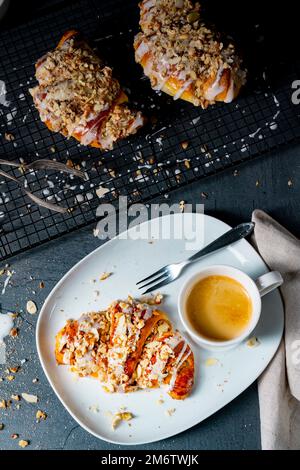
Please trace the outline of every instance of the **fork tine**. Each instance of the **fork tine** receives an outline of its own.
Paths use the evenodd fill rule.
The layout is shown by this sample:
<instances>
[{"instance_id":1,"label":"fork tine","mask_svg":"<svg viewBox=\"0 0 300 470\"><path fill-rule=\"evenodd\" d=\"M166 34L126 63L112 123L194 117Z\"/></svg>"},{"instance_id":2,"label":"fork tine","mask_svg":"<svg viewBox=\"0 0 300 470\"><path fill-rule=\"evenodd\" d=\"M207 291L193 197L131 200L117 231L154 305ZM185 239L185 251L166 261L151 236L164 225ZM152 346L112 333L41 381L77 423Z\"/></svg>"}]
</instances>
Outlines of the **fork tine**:
<instances>
[{"instance_id":1,"label":"fork tine","mask_svg":"<svg viewBox=\"0 0 300 470\"><path fill-rule=\"evenodd\" d=\"M153 273L147 277L143 279L136 283L136 285L138 285L145 282L146 281L150 280L151 278L164 273L167 267L165 265L164 267Z\"/></svg>"},{"instance_id":2,"label":"fork tine","mask_svg":"<svg viewBox=\"0 0 300 470\"><path fill-rule=\"evenodd\" d=\"M162 273L162 274L157 277L156 277L153 279L152 279L145 284L139 286L139 289L142 289L151 284L155 283L163 278L167 275L168 275L168 271L166 269L166 271Z\"/></svg>"},{"instance_id":3,"label":"fork tine","mask_svg":"<svg viewBox=\"0 0 300 470\"><path fill-rule=\"evenodd\" d=\"M142 295L148 294L149 293L156 289L157 289L169 283L174 279L169 275L162 281L157 284L154 285L148 288Z\"/></svg>"}]
</instances>

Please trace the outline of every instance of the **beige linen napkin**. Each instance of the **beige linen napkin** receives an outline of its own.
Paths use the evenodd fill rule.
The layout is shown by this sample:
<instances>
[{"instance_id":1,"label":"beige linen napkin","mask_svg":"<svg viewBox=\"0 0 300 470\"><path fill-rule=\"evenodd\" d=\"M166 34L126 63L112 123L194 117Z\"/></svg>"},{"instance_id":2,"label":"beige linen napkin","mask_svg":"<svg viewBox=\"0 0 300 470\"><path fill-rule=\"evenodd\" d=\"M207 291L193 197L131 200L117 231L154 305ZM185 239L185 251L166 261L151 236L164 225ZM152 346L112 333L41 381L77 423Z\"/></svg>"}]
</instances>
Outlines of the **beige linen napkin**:
<instances>
[{"instance_id":1,"label":"beige linen napkin","mask_svg":"<svg viewBox=\"0 0 300 470\"><path fill-rule=\"evenodd\" d=\"M258 387L260 410L262 449L267 450L300 449L300 241L264 212L260 210L255 210L252 215L252 219L255 224L254 237L258 251L271 270L278 270L282 274L284 281L281 291L285 307L285 332L280 346L273 359L258 381Z\"/></svg>"}]
</instances>

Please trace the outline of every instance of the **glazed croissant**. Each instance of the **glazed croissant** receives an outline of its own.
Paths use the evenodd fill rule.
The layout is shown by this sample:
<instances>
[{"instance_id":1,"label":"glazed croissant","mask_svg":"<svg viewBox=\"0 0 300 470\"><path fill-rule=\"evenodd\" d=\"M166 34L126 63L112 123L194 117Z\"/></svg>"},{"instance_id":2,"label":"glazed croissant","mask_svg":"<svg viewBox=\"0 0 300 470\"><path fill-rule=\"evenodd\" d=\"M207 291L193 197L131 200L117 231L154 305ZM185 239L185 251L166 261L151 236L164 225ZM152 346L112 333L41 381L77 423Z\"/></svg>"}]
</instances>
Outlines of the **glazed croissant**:
<instances>
[{"instance_id":1,"label":"glazed croissant","mask_svg":"<svg viewBox=\"0 0 300 470\"><path fill-rule=\"evenodd\" d=\"M119 82L113 77L112 70L103 64L101 60L76 31L68 31L63 36L56 49L43 56L36 64L36 75L39 85L29 90L42 120L50 130L61 133L67 137L75 137L82 145L88 145L102 149L111 149L116 141L135 133L143 124L143 118L140 112L131 111L127 105L128 98L121 88Z\"/></svg>"},{"instance_id":2,"label":"glazed croissant","mask_svg":"<svg viewBox=\"0 0 300 470\"><path fill-rule=\"evenodd\" d=\"M186 341L177 331L173 331L170 321L165 313L145 303L140 303L130 298L125 302L115 302L105 311L85 314L75 321L70 319L57 335L55 351L57 363L71 365L71 370L81 376L89 376L97 378L102 384L104 389L109 392L126 392L141 389L156 388L166 384L170 396L175 399L184 399L190 394L194 381L194 357L190 347Z\"/></svg>"},{"instance_id":3,"label":"glazed croissant","mask_svg":"<svg viewBox=\"0 0 300 470\"><path fill-rule=\"evenodd\" d=\"M237 96L246 78L246 73L241 67L241 60L236 53L234 45L230 43L226 45L220 40L219 35L207 26L202 20L200 4L187 0L142 0L140 4L140 26L142 31L134 38L135 60L142 65L146 76L150 78L153 90L161 90L177 99L181 98L203 108L218 101L229 103Z\"/></svg>"}]
</instances>

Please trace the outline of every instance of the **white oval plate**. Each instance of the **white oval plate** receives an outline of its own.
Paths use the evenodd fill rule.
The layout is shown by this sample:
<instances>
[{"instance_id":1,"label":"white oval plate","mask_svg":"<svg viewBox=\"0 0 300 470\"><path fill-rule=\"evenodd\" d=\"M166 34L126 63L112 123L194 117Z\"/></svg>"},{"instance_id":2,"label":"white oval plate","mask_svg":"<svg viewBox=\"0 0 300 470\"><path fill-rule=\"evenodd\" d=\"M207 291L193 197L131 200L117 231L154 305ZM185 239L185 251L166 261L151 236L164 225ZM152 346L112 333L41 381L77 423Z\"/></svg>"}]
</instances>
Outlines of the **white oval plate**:
<instances>
[{"instance_id":1,"label":"white oval plate","mask_svg":"<svg viewBox=\"0 0 300 470\"><path fill-rule=\"evenodd\" d=\"M77 318L84 312L103 309L113 300L124 298L129 294L137 297L136 282L166 264L184 259L192 253L186 251L185 240L156 240L150 243L144 239L139 239L138 232L162 227L164 233L172 216L176 225L184 219L187 227L197 220L204 229L204 239L205 245L228 230L229 226L215 218L199 214L177 214L151 220L129 230L130 239L117 237L95 250L74 266L59 282L47 298L40 313L36 333L37 349L43 369L55 393L74 419L86 430L97 437L113 443L128 445L148 443L170 437L191 427L213 414L240 394L261 374L277 350L283 331L283 308L279 292L275 291L263 298L262 316L254 333L261 344L251 349L245 342L237 348L223 353L208 352L191 342L195 354L196 378L192 395L183 401L172 400L164 390L139 391L131 394L106 394L96 380L88 378L76 379L67 367L56 365L54 354L55 336L68 318ZM233 245L207 257L190 266L178 280L164 287L161 292L166 295L164 308L179 331L183 329L177 314L177 296L180 286L188 276L207 265L216 264L228 264L243 270L254 278L266 272L267 268L261 258L247 241L241 240ZM123 421L114 432L111 427L112 415L122 407L133 413L134 418L129 424ZM105 282L98 279L103 272L114 272ZM206 362L209 357L218 360ZM196 252L204 245L200 242ZM161 396L164 402L158 403ZM99 297L94 292L99 290Z\"/></svg>"}]
</instances>

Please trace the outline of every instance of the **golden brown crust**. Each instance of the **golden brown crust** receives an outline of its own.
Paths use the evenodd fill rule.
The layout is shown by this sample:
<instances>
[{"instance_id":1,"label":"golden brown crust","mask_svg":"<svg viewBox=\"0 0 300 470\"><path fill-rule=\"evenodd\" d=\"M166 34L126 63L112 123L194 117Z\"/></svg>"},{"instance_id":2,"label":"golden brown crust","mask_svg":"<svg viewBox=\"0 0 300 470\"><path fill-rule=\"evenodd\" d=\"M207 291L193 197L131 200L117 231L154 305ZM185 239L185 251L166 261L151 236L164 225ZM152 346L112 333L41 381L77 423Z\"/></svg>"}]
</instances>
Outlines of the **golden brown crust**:
<instances>
[{"instance_id":1,"label":"golden brown crust","mask_svg":"<svg viewBox=\"0 0 300 470\"><path fill-rule=\"evenodd\" d=\"M82 315L78 321L69 321L59 332L56 337L55 355L58 364L67 364L71 366L71 370L83 376L97 377L104 385L106 390L110 392L121 391L133 391L139 388L155 388L168 384L169 395L175 399L183 399L188 396L193 386L194 366L194 357L189 345L177 331L173 331L172 326L166 314L162 311L145 303L140 303L130 298L126 301L119 301L112 303L106 311Z\"/></svg>"},{"instance_id":2,"label":"golden brown crust","mask_svg":"<svg viewBox=\"0 0 300 470\"><path fill-rule=\"evenodd\" d=\"M203 108L217 101L230 102L236 97L245 81L246 74L241 65L241 60L235 50L235 46L231 43L226 44L213 29L203 23L200 4L186 0L179 2L172 0L144 0L140 3L141 15L140 25L142 30L136 37L134 43L136 61L143 66L145 75L149 77L153 88L157 90L161 90L177 99L181 98Z\"/></svg>"},{"instance_id":3,"label":"golden brown crust","mask_svg":"<svg viewBox=\"0 0 300 470\"><path fill-rule=\"evenodd\" d=\"M70 30L63 35L56 48L41 58L36 64L36 75L39 85L30 90L36 107L40 114L41 119L50 130L60 133L67 137L73 137L82 144L106 150L112 148L114 142L136 132L143 124L143 118L141 113L130 110L126 104L128 100L127 96L121 89L118 81L113 77L112 70L103 64L100 59L75 30Z\"/></svg>"}]
</instances>

